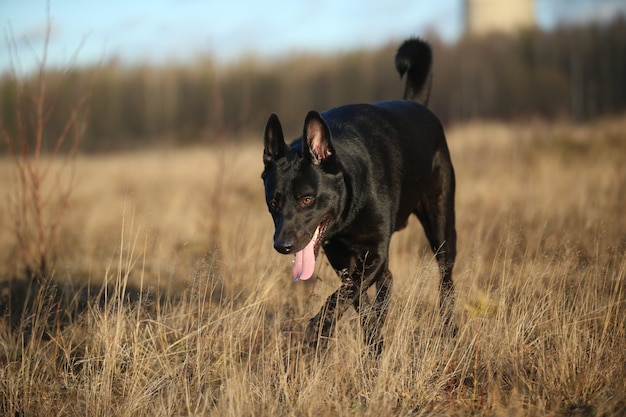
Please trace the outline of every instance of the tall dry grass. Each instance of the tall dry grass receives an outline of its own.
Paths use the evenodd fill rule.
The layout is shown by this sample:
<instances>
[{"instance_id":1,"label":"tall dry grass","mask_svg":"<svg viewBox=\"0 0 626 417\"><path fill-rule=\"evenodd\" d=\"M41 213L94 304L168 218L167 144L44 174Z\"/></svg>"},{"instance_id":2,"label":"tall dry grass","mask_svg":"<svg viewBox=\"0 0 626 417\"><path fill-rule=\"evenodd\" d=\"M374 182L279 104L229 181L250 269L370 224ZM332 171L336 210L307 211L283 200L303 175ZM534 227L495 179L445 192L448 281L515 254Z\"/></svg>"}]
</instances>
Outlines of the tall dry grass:
<instances>
[{"instance_id":1,"label":"tall dry grass","mask_svg":"<svg viewBox=\"0 0 626 417\"><path fill-rule=\"evenodd\" d=\"M454 338L440 336L437 312L438 269L416 220L392 241L391 262L395 285L385 330L386 347L378 362L366 357L355 312L343 317L329 349L316 358L301 354L297 348L302 326L339 282L323 258L318 261L318 279L309 284L290 282L290 260L273 252L271 220L265 209L261 181L261 145L181 150L79 158L76 162L77 181L70 208L55 243L54 281L57 285L39 318L20 317L21 307L30 302L15 264L14 243L7 232L0 236L1 301L5 317L0 323L0 413L13 416L91 415L140 416L205 415L241 416L422 415L623 415L626 411L626 309L624 296L626 233L626 119L577 126L536 122L512 125L477 123L450 129L448 135L458 181L457 206L459 253L456 269L458 335ZM12 178L12 167L7 159L0 161L0 177ZM15 221L1 210L2 231ZM13 182L3 180L0 193L9 195Z\"/></svg>"}]
</instances>

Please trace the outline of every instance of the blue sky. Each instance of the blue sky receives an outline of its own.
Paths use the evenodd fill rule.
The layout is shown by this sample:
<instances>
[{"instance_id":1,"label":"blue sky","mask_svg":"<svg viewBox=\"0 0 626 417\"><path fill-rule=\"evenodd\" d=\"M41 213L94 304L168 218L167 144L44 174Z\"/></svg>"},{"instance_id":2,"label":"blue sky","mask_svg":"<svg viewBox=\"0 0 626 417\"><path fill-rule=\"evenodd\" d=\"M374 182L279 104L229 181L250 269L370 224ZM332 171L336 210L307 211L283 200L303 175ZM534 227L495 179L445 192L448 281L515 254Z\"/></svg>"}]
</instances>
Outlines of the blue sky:
<instances>
[{"instance_id":1,"label":"blue sky","mask_svg":"<svg viewBox=\"0 0 626 417\"><path fill-rule=\"evenodd\" d=\"M47 62L54 66L67 65L78 48L78 64L94 63L116 57L127 63L148 62L159 64L171 60L184 62L204 54L224 62L233 61L250 52L261 57L283 55L296 51L332 51L380 45L409 36L435 31L445 40L454 41L462 31L463 0L311 0L307 1L251 0L240 1L202 0L91 0L51 0L50 5L52 28ZM19 60L16 65L24 71L30 71L41 54L46 25L46 0L0 0L0 24L3 29L3 40L0 46L0 72L7 70L11 61L6 39L15 39ZM539 25L547 29L562 22L609 19L617 13L626 13L626 0L536 0L536 13Z\"/></svg>"}]
</instances>

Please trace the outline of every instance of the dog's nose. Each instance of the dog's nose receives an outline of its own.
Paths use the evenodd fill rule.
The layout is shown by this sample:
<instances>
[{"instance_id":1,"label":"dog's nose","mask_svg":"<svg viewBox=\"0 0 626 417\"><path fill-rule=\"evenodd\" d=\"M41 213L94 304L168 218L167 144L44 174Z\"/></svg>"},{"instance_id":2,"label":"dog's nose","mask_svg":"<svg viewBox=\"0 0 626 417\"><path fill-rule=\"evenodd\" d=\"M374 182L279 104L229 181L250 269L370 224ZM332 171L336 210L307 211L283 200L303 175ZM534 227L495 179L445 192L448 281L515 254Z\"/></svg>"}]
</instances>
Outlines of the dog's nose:
<instances>
[{"instance_id":1,"label":"dog's nose","mask_svg":"<svg viewBox=\"0 0 626 417\"><path fill-rule=\"evenodd\" d=\"M278 240L274 242L274 248L279 252L283 254L288 254L292 252L294 245L294 244L292 240Z\"/></svg>"}]
</instances>

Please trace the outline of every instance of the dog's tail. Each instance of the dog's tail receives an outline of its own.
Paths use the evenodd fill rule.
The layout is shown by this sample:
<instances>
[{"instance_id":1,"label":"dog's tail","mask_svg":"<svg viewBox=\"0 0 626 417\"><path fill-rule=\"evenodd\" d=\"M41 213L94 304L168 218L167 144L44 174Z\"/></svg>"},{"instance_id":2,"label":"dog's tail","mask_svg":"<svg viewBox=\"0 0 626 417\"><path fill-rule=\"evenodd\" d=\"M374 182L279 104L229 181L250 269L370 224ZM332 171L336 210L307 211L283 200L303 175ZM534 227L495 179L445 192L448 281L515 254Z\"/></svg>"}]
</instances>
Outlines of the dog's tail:
<instances>
[{"instance_id":1,"label":"dog's tail","mask_svg":"<svg viewBox=\"0 0 626 417\"><path fill-rule=\"evenodd\" d=\"M415 101L425 106L427 106L430 95L432 80L432 51L430 45L426 42L417 38L412 38L405 41L398 50L395 57L395 66L401 77L402 78L406 72L407 76L404 95L404 99Z\"/></svg>"}]
</instances>

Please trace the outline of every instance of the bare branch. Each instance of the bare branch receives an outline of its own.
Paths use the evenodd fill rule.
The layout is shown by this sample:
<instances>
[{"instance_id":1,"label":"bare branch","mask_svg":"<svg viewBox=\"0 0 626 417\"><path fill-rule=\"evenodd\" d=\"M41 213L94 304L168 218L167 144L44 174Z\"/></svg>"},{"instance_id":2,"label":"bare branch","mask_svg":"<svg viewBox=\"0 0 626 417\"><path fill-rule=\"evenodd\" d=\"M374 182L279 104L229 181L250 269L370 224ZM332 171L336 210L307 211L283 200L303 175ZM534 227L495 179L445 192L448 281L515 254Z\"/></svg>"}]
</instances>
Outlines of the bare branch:
<instances>
[{"instance_id":1,"label":"bare branch","mask_svg":"<svg viewBox=\"0 0 626 417\"><path fill-rule=\"evenodd\" d=\"M56 82L47 71L48 52L51 36L52 22L49 1L47 7L47 24L42 54L38 61L38 70L33 82L35 86L30 86L27 78L20 78L14 63L19 61L16 42L12 30L5 34L11 61L11 71L15 81L15 97L16 103L14 132L0 123L0 132L6 142L14 164L18 181L12 200L13 231L21 261L27 276L40 284L46 284L50 277L48 268L53 254L56 234L69 204L69 200L73 190L75 170L72 163L84 131L84 123L89 112L89 101L95 73L88 84L88 88L83 92L73 106L60 132L53 139L48 129L48 123L54 110L58 107L60 92L69 77L71 70L84 43L84 39L74 53L69 64L61 74L60 83ZM68 153L69 157L61 162L56 160L67 140L69 135L73 139ZM47 140L53 148L45 155ZM63 174L70 172L69 178Z\"/></svg>"}]
</instances>

